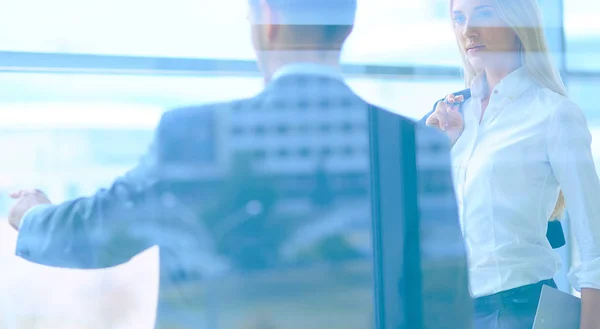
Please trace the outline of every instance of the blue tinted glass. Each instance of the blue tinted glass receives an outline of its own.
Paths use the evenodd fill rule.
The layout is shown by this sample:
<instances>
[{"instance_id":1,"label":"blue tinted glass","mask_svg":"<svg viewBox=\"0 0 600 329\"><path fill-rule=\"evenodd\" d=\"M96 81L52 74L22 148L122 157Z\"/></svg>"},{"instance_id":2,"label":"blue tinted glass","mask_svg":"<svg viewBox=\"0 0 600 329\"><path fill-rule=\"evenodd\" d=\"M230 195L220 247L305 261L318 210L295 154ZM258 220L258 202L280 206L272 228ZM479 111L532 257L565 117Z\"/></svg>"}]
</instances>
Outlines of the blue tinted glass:
<instances>
[{"instance_id":1,"label":"blue tinted glass","mask_svg":"<svg viewBox=\"0 0 600 329\"><path fill-rule=\"evenodd\" d=\"M160 129L166 132L166 140L176 139L182 131L188 139L169 144L161 153L161 164L169 168L158 195L147 196L153 213L169 209L160 219L172 221L169 230L149 219L144 224L125 226L109 238L120 252L160 240L160 290L158 304L158 322L166 327L225 328L266 327L369 328L373 320L373 277L367 105L340 82L320 79L313 81L299 79L283 83L275 90L264 92L258 100L223 105L213 112L200 109L174 110L175 121L163 121ZM220 96L214 92L220 84L229 91L238 84L239 97L253 93L261 82L259 78L168 78L128 77L122 82L110 76L80 76L76 80L68 76L14 74L11 79L5 77L8 98L1 106L12 115L0 132L0 142L3 146L22 149L10 163L2 165L4 173L14 173L24 181L24 172L30 172L29 179L42 178L52 171L59 181L40 180L55 199L86 192L93 187L106 186L126 168L134 166L152 141L154 128L164 110L191 103L214 103ZM106 265L120 263L109 253L85 258ZM156 99L157 90L166 84L174 88ZM209 86L213 92L204 97L200 90ZM136 86L135 90L119 91L125 85ZM69 87L80 89L75 95ZM22 167L32 161L33 167ZM137 205L136 212L145 212Z\"/></svg>"},{"instance_id":2,"label":"blue tinted glass","mask_svg":"<svg viewBox=\"0 0 600 329\"><path fill-rule=\"evenodd\" d=\"M208 235L200 226L174 227L171 232L161 231L165 239L159 260L162 264L159 318L161 322L175 325L198 321L207 328L256 326L301 327L307 326L364 328L373 325L373 288L367 123L366 110L357 105L357 100L318 83L305 84L313 98L296 101L276 96L268 99L269 107L263 111L253 105L224 107L206 136L197 125L197 139L207 139L210 143L199 148L210 150L204 156L206 175L202 180L178 185L179 194L161 196L157 202L175 203L183 213L207 213L206 218L228 218ZM168 110L193 104L207 104L257 95L263 86L260 77L206 77L87 74L4 73L0 77L0 146L11 155L12 160L0 162L0 188L4 194L19 186L36 186L46 191L57 202L94 193L136 165L147 150L161 115ZM352 90L369 101L416 119L428 112L436 99L450 90L461 90L462 82L457 79L429 79L413 76L397 79L349 77L348 82ZM157 291L151 280L159 264L158 255L149 252L109 272L69 270L73 276L88 279L70 290L67 280L56 283L66 292L58 298L66 304L79 300L72 296L78 288L99 289L98 277L104 275L113 287L110 293L95 290L87 294L108 302L120 294L146 300L141 319L151 319ZM198 235L204 243L214 240L214 253L192 253ZM139 305L124 305L121 313L130 316ZM189 312L179 309L191 299L198 301ZM0 198L0 206L5 213L11 202ZM103 311L94 313L108 321L113 317ZM38 296L43 289L30 289L27 296ZM253 239L244 239L244 232L256 232ZM180 130L186 130L186 120L177 125ZM148 233L156 227L133 230ZM125 240L130 230L115 238ZM331 94L323 95L317 90L329 90ZM2 243L15 243L13 236Z\"/></svg>"},{"instance_id":3,"label":"blue tinted glass","mask_svg":"<svg viewBox=\"0 0 600 329\"><path fill-rule=\"evenodd\" d=\"M594 157L598 173L600 173L600 109L594 98L589 96L594 94L600 87L600 77L584 77L570 76L568 80L568 89L569 95L574 102L581 107L585 114L592 134L592 153Z\"/></svg>"}]
</instances>

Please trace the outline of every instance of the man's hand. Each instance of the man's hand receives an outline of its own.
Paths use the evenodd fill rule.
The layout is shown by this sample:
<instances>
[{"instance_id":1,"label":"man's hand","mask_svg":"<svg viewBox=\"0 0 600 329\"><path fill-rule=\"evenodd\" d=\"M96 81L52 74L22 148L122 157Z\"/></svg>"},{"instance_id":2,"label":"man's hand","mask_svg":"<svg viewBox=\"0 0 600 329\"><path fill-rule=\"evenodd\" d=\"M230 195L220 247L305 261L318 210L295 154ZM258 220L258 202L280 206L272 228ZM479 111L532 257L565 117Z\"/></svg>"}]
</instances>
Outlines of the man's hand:
<instances>
[{"instance_id":1,"label":"man's hand","mask_svg":"<svg viewBox=\"0 0 600 329\"><path fill-rule=\"evenodd\" d=\"M35 189L33 190L21 190L10 194L10 197L17 200L11 209L8 216L8 220L12 227L18 230L21 222L25 213L33 207L38 205L45 204L51 204L51 202L45 194L39 190Z\"/></svg>"}]
</instances>

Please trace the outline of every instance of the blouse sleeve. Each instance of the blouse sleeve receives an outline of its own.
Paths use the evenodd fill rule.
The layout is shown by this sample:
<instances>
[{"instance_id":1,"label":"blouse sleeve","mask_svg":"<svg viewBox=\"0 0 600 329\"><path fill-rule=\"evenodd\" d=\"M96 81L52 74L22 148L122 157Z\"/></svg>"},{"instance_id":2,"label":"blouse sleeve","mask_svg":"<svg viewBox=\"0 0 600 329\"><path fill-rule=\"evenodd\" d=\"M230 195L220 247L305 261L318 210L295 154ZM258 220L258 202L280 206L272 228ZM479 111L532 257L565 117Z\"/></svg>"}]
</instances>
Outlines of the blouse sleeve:
<instances>
[{"instance_id":1,"label":"blouse sleeve","mask_svg":"<svg viewBox=\"0 0 600 329\"><path fill-rule=\"evenodd\" d=\"M600 182L595 167L591 150L591 136L585 116L580 108L570 101L566 100L560 103L551 120L548 132L547 143L547 153L553 172L563 191L572 229L579 247L581 258L580 264L572 268L569 273L569 279L574 288L579 291L583 288L591 288L600 289Z\"/></svg>"}]
</instances>

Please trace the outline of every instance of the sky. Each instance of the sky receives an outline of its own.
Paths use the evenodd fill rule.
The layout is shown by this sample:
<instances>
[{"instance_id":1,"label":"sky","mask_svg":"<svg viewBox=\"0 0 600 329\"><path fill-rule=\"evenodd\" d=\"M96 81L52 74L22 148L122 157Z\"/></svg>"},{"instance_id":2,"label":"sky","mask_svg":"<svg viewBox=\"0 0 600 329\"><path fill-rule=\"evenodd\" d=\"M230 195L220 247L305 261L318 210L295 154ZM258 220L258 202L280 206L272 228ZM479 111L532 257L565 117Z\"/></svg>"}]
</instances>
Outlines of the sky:
<instances>
[{"instance_id":1,"label":"sky","mask_svg":"<svg viewBox=\"0 0 600 329\"><path fill-rule=\"evenodd\" d=\"M114 0L92 1L64 0L43 1L39 0L0 0L0 50L61 52L176 57L234 59L254 59L246 17L247 9L246 0L154 0ZM438 0L415 1L379 0L360 0L355 29L345 48L343 61L357 63L428 64L457 65L459 60L446 16L440 18L438 7L445 6L445 2ZM596 19L600 5L586 0L565 0L565 20L567 36L571 38L595 37L600 45L600 20Z\"/></svg>"}]
</instances>

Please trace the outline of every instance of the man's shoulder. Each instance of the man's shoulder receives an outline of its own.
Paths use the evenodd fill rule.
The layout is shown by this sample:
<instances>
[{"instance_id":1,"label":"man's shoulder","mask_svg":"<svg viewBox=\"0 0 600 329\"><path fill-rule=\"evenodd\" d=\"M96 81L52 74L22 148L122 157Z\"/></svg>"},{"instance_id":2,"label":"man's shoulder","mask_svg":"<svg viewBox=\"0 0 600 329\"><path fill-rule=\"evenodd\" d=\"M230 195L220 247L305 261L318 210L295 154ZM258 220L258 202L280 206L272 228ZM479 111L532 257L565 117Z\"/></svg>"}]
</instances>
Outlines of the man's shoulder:
<instances>
[{"instance_id":1,"label":"man's shoulder","mask_svg":"<svg viewBox=\"0 0 600 329\"><path fill-rule=\"evenodd\" d=\"M164 113L163 117L167 118L170 120L182 121L187 122L190 120L194 121L200 119L204 119L216 113L238 108L251 107L255 101L255 97L250 98L244 98L227 101L207 103L203 104L192 105L177 107L169 110Z\"/></svg>"},{"instance_id":2,"label":"man's shoulder","mask_svg":"<svg viewBox=\"0 0 600 329\"><path fill-rule=\"evenodd\" d=\"M183 133L187 130L215 124L226 113L239 108L247 108L252 107L255 102L255 98L243 98L234 100L176 107L168 110L164 112L160 120L159 129L165 132L170 132L177 131Z\"/></svg>"}]
</instances>

